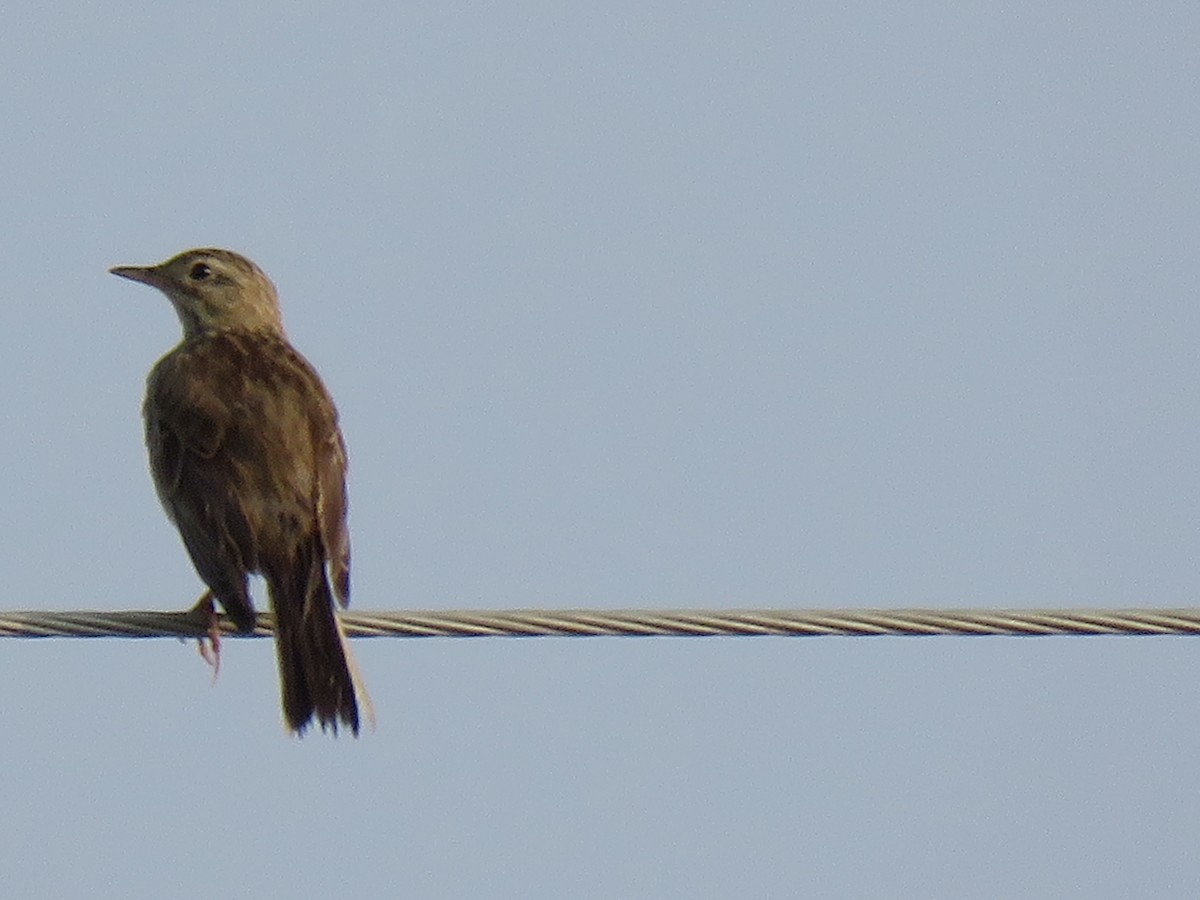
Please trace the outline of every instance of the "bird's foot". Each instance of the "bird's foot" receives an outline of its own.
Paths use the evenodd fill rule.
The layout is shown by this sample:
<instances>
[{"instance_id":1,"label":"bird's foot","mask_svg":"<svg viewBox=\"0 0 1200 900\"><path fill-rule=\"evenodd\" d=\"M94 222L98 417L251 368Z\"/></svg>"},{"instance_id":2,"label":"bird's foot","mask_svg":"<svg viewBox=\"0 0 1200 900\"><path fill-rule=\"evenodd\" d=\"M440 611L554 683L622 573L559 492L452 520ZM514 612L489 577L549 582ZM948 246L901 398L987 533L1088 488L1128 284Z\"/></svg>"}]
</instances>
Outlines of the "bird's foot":
<instances>
[{"instance_id":1,"label":"bird's foot","mask_svg":"<svg viewBox=\"0 0 1200 900\"><path fill-rule=\"evenodd\" d=\"M213 682L215 683L219 674L220 664L220 648L221 642L220 619L214 607L212 591L206 591L189 612L189 615L199 618L206 622L208 627L208 633L198 638L198 649L201 657L213 670Z\"/></svg>"}]
</instances>

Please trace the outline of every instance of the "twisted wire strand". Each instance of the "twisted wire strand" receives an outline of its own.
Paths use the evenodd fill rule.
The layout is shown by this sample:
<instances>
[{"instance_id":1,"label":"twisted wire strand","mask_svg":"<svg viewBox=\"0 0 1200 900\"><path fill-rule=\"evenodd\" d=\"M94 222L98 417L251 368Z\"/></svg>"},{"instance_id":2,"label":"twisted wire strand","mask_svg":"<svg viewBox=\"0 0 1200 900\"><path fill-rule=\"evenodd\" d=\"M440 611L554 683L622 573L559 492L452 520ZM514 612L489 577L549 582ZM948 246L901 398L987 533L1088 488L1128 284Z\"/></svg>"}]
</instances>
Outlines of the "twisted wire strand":
<instances>
[{"instance_id":1,"label":"twisted wire strand","mask_svg":"<svg viewBox=\"0 0 1200 900\"><path fill-rule=\"evenodd\" d=\"M452 610L359 612L338 614L349 637L467 637L830 636L907 636L1200 635L1200 608L1170 609L1054 609L1032 610L943 609L717 610ZM122 611L0 611L0 637L46 638L53 637L121 637L125 638L198 637L208 633L208 619L186 612ZM254 632L239 634L228 619L221 619L222 633L230 636L267 637L273 634L272 616L260 612Z\"/></svg>"}]
</instances>

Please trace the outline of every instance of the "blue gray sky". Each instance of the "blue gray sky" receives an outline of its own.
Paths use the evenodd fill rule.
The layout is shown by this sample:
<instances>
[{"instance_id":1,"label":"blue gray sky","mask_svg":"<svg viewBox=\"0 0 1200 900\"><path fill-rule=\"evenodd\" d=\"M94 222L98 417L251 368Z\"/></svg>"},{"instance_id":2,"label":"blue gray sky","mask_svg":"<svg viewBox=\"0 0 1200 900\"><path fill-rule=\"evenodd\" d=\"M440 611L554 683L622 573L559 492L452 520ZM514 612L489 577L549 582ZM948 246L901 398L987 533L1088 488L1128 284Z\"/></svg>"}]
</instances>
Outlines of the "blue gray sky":
<instances>
[{"instance_id":1,"label":"blue gray sky","mask_svg":"<svg viewBox=\"0 0 1200 900\"><path fill-rule=\"evenodd\" d=\"M8 6L0 33L2 320L6 608L184 609L201 586L152 492L140 432L143 377L179 332L161 296L105 274L110 265L155 262L189 246L224 245L253 257L279 285L290 336L321 371L340 405L350 455L355 608L547 607L1180 606L1195 603L1200 529L1196 250L1200 236L1197 7L1183 3L517 4L83 4ZM14 896L777 897L1195 897L1200 881L1193 845L1200 822L1200 646L1187 639L379 640L355 644L376 704L378 731L359 742L285 736L270 643L230 640L216 686L192 645L164 641L3 641L0 756L6 772L0 858Z\"/></svg>"}]
</instances>

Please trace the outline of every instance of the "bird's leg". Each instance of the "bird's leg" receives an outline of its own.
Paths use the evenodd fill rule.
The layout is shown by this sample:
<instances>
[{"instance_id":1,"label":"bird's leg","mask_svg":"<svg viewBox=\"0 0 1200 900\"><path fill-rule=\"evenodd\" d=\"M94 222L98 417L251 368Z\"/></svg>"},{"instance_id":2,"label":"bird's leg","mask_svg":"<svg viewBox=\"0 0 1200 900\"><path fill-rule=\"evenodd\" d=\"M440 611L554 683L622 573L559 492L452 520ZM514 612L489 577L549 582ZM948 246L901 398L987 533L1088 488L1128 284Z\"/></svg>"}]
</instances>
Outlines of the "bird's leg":
<instances>
[{"instance_id":1,"label":"bird's leg","mask_svg":"<svg viewBox=\"0 0 1200 900\"><path fill-rule=\"evenodd\" d=\"M220 663L220 619L215 609L212 591L207 590L188 613L189 616L200 618L206 622L208 626L207 634L198 638L198 647L200 655L213 669L213 679L215 683L219 673Z\"/></svg>"}]
</instances>

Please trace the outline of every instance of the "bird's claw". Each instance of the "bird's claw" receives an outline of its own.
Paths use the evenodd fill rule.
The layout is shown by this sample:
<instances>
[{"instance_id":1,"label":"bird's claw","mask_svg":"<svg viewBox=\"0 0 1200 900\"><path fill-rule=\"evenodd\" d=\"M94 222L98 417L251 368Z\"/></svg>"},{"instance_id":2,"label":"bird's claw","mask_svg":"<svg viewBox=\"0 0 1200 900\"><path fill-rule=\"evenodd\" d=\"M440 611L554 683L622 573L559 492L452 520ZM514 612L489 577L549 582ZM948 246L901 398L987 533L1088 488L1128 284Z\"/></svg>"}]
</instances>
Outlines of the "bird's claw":
<instances>
[{"instance_id":1,"label":"bird's claw","mask_svg":"<svg viewBox=\"0 0 1200 900\"><path fill-rule=\"evenodd\" d=\"M214 685L219 674L221 641L220 620L213 603L213 596L211 591L206 591L189 613L206 621L208 626L208 633L197 637L199 655L213 669L213 680Z\"/></svg>"}]
</instances>

